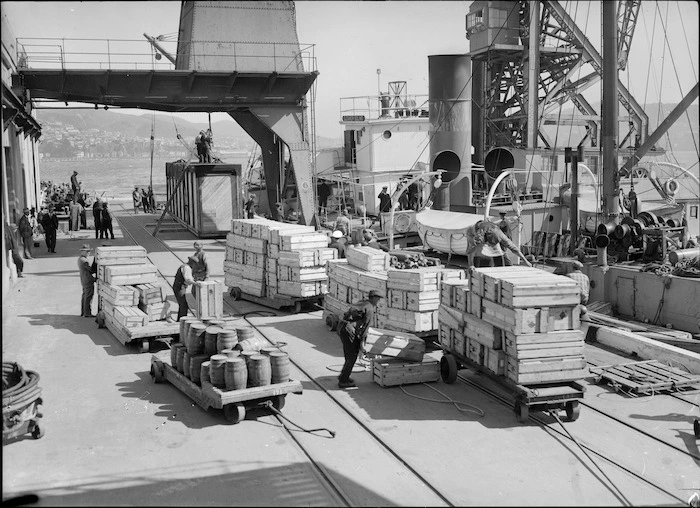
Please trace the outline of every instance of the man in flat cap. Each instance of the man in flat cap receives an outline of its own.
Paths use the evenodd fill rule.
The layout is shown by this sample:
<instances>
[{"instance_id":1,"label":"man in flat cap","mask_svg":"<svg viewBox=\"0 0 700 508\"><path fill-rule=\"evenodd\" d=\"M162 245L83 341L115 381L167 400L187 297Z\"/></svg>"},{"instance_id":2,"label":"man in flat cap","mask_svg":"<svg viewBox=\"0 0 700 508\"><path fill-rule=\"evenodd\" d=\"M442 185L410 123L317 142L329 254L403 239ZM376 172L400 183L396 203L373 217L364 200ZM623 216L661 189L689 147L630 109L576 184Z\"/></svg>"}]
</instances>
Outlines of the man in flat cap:
<instances>
[{"instance_id":1,"label":"man in flat cap","mask_svg":"<svg viewBox=\"0 0 700 508\"><path fill-rule=\"evenodd\" d=\"M189 309L186 298L187 286L194 284L198 284L193 275L193 268L198 265L198 258L194 255L188 257L188 261L180 266L176 273L173 288L179 308L178 313L178 322L182 317L187 316Z\"/></svg>"},{"instance_id":2,"label":"man in flat cap","mask_svg":"<svg viewBox=\"0 0 700 508\"><path fill-rule=\"evenodd\" d=\"M360 351L362 342L366 340L368 329L372 321L379 300L383 298L382 294L375 290L370 290L368 297L353 305L345 314L342 321L338 325L338 333L342 342L345 361L338 378L338 385L340 389L352 388L356 386L354 382L350 377L351 372Z\"/></svg>"},{"instance_id":3,"label":"man in flat cap","mask_svg":"<svg viewBox=\"0 0 700 508\"><path fill-rule=\"evenodd\" d=\"M81 307L81 317L94 317L91 312L91 304L94 294L94 285L96 280L95 276L96 268L94 264L89 262L88 257L91 251L89 244L84 244L80 250L80 255L77 262L79 270L82 288Z\"/></svg>"},{"instance_id":4,"label":"man in flat cap","mask_svg":"<svg viewBox=\"0 0 700 508\"><path fill-rule=\"evenodd\" d=\"M590 280L588 276L582 272L583 265L579 260L575 260L570 263L570 268L566 276L577 282L581 289L580 302L582 306L582 313L586 311L585 305L588 301L590 290Z\"/></svg>"}]
</instances>

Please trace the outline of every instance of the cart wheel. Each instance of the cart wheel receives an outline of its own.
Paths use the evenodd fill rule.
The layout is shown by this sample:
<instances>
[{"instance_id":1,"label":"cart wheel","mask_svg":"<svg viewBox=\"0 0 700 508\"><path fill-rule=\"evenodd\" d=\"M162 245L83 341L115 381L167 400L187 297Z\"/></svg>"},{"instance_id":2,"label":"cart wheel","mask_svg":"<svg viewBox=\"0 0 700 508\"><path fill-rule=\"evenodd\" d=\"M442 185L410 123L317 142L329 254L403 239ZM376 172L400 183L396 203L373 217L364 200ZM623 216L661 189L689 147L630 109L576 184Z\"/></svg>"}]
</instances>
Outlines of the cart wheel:
<instances>
[{"instance_id":1,"label":"cart wheel","mask_svg":"<svg viewBox=\"0 0 700 508\"><path fill-rule=\"evenodd\" d=\"M234 299L232 300L236 300L240 299L242 293L240 288L238 287L232 287L230 291L230 296Z\"/></svg>"},{"instance_id":2,"label":"cart wheel","mask_svg":"<svg viewBox=\"0 0 700 508\"><path fill-rule=\"evenodd\" d=\"M696 438L700 438L700 420L696 419L693 426L694 428L694 433L696 437Z\"/></svg>"},{"instance_id":3,"label":"cart wheel","mask_svg":"<svg viewBox=\"0 0 700 508\"><path fill-rule=\"evenodd\" d=\"M35 423L31 433L31 434L34 439L39 439L44 436L44 430L40 425L36 424Z\"/></svg>"},{"instance_id":4,"label":"cart wheel","mask_svg":"<svg viewBox=\"0 0 700 508\"><path fill-rule=\"evenodd\" d=\"M149 352L150 348L150 342L148 339L144 339L140 342L139 347L139 352L144 353L145 353Z\"/></svg>"},{"instance_id":5,"label":"cart wheel","mask_svg":"<svg viewBox=\"0 0 700 508\"><path fill-rule=\"evenodd\" d=\"M528 406L520 401L515 402L515 412L518 422L523 423L528 421L529 414L529 410Z\"/></svg>"},{"instance_id":6,"label":"cart wheel","mask_svg":"<svg viewBox=\"0 0 700 508\"><path fill-rule=\"evenodd\" d=\"M286 395L280 395L276 396L271 399L272 403L273 406L276 410L281 411L285 405L286 397Z\"/></svg>"},{"instance_id":7,"label":"cart wheel","mask_svg":"<svg viewBox=\"0 0 700 508\"><path fill-rule=\"evenodd\" d=\"M161 383L163 380L163 373L161 369L155 364L152 363L150 373L154 383Z\"/></svg>"},{"instance_id":8,"label":"cart wheel","mask_svg":"<svg viewBox=\"0 0 700 508\"><path fill-rule=\"evenodd\" d=\"M579 417L580 411L580 405L578 401L572 401L566 403L565 408L566 414L568 421L575 421Z\"/></svg>"},{"instance_id":9,"label":"cart wheel","mask_svg":"<svg viewBox=\"0 0 700 508\"><path fill-rule=\"evenodd\" d=\"M454 356L449 354L445 354L441 359L440 364L440 368L441 376L444 382L450 384L454 383L457 379L458 369L456 360Z\"/></svg>"},{"instance_id":10,"label":"cart wheel","mask_svg":"<svg viewBox=\"0 0 700 508\"><path fill-rule=\"evenodd\" d=\"M326 324L331 331L335 331L337 330L338 322L338 317L334 314L329 314L326 318Z\"/></svg>"},{"instance_id":11,"label":"cart wheel","mask_svg":"<svg viewBox=\"0 0 700 508\"><path fill-rule=\"evenodd\" d=\"M297 301L291 309L291 311L293 314L297 314L301 312L302 308L302 305L300 301Z\"/></svg>"},{"instance_id":12,"label":"cart wheel","mask_svg":"<svg viewBox=\"0 0 700 508\"><path fill-rule=\"evenodd\" d=\"M245 419L246 412L245 405L238 403L232 403L224 406L224 415L227 421L231 423L236 424Z\"/></svg>"}]
</instances>

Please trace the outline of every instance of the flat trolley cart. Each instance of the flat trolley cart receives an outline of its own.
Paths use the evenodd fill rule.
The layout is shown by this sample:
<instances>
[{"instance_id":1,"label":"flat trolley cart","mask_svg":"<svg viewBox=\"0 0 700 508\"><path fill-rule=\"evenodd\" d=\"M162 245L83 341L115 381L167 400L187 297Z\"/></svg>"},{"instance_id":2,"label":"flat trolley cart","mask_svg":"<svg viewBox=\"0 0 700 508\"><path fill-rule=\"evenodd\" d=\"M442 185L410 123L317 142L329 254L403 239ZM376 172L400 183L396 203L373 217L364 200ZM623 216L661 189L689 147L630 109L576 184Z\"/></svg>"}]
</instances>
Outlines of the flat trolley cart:
<instances>
[{"instance_id":1,"label":"flat trolley cart","mask_svg":"<svg viewBox=\"0 0 700 508\"><path fill-rule=\"evenodd\" d=\"M457 378L458 370L463 367L470 367L486 375L514 393L514 410L517 420L521 423L527 422L530 411L565 410L567 421L574 421L579 417L580 411L579 401L584 397L585 387L576 381L553 382L529 385L522 385L502 376L497 376L475 362L469 359L451 352L444 351L440 364L441 377L445 383L454 383Z\"/></svg>"},{"instance_id":2,"label":"flat trolley cart","mask_svg":"<svg viewBox=\"0 0 700 508\"><path fill-rule=\"evenodd\" d=\"M203 380L201 386L196 384L174 368L169 364L170 351L162 351L152 355L150 373L155 383L160 383L166 380L184 393L205 410L211 407L218 409L223 409L226 420L235 424L245 419L246 408L266 405L269 401L278 412L284 407L286 394L291 393L301 394L303 390L301 382L296 380L273 384L265 386L226 391L222 390Z\"/></svg>"},{"instance_id":3,"label":"flat trolley cart","mask_svg":"<svg viewBox=\"0 0 700 508\"><path fill-rule=\"evenodd\" d=\"M134 327L125 327L116 321L105 313L101 311L98 315L98 324L100 327L105 326L124 346L136 340L140 352L144 353L149 351L154 340L161 339L179 339L180 327L179 322L154 321L144 326ZM102 318L104 325L100 322L100 317Z\"/></svg>"},{"instance_id":4,"label":"flat trolley cart","mask_svg":"<svg viewBox=\"0 0 700 508\"><path fill-rule=\"evenodd\" d=\"M273 297L260 297L243 292L240 287L231 287L229 291L230 296L235 300L241 299L262 305L268 307L278 309L285 308L289 308L290 312L295 314L300 313L305 305L323 305L323 295L317 295L306 297L298 297L278 294Z\"/></svg>"}]
</instances>

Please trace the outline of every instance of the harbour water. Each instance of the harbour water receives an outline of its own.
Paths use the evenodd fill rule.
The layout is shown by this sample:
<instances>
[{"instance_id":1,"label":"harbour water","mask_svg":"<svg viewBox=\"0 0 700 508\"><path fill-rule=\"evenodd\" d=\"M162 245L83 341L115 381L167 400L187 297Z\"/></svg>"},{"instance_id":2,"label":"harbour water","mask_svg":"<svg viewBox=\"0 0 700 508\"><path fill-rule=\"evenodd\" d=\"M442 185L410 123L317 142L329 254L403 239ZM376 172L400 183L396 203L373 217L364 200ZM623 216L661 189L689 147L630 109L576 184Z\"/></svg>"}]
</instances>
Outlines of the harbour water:
<instances>
[{"instance_id":1,"label":"harbour water","mask_svg":"<svg viewBox=\"0 0 700 508\"><path fill-rule=\"evenodd\" d=\"M111 201L131 201L131 194L135 186L146 187L150 184L151 172L151 162L149 158L105 158L103 159L42 160L41 167L41 181L51 181L56 184L69 183L73 170L78 171L78 180L82 183L82 187L92 197L98 196ZM166 163L179 160L176 156L166 158L155 158L153 162L153 188L158 200L162 201L166 199L166 175L165 171ZM234 152L229 154L221 154L222 161L229 164L239 164L245 169L248 162L248 152Z\"/></svg>"}]
</instances>

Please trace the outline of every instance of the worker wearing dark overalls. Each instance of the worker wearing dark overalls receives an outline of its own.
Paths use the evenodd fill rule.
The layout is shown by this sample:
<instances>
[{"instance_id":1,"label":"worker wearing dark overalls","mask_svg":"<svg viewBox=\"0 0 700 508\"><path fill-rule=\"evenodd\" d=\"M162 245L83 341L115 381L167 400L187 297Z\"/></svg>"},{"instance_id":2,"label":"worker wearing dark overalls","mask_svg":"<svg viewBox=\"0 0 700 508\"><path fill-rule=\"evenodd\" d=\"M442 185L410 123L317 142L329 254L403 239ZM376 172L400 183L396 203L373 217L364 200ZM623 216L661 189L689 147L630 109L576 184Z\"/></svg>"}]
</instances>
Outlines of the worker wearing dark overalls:
<instances>
[{"instance_id":1,"label":"worker wearing dark overalls","mask_svg":"<svg viewBox=\"0 0 700 508\"><path fill-rule=\"evenodd\" d=\"M358 319L353 321L354 327L354 332L351 336L345 329L345 322L340 323L338 332L342 342L345 361L338 378L338 386L342 389L355 387L355 383L350 377L351 372L359 353L362 342L366 339L369 326L375 313L376 306L383 295L373 289L369 294L368 298L353 305L349 311L345 314L344 318L350 318L354 314Z\"/></svg>"},{"instance_id":2,"label":"worker wearing dark overalls","mask_svg":"<svg viewBox=\"0 0 700 508\"><path fill-rule=\"evenodd\" d=\"M186 298L187 286L197 283L194 278L192 269L197 265L198 259L194 256L189 256L187 263L180 266L176 273L173 286L174 293L179 306L178 315L178 321L183 317L187 315L189 310L188 304Z\"/></svg>"},{"instance_id":3,"label":"worker wearing dark overalls","mask_svg":"<svg viewBox=\"0 0 700 508\"><path fill-rule=\"evenodd\" d=\"M89 244L84 244L80 251L80 255L77 262L79 270L82 288L81 307L81 317L93 317L91 310L91 304L94 294L94 286L96 279L94 275L97 267L90 263L87 256L90 254L91 249Z\"/></svg>"}]
</instances>

